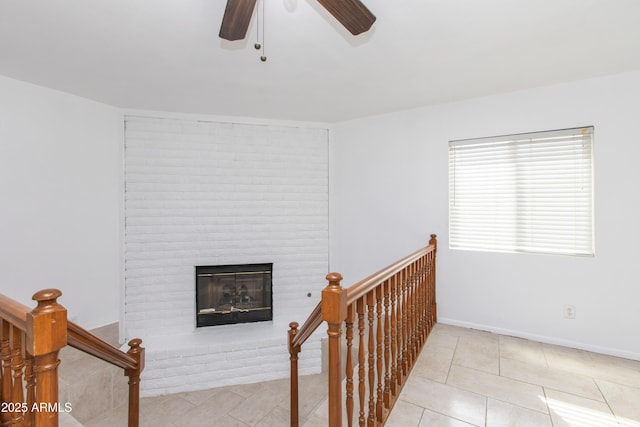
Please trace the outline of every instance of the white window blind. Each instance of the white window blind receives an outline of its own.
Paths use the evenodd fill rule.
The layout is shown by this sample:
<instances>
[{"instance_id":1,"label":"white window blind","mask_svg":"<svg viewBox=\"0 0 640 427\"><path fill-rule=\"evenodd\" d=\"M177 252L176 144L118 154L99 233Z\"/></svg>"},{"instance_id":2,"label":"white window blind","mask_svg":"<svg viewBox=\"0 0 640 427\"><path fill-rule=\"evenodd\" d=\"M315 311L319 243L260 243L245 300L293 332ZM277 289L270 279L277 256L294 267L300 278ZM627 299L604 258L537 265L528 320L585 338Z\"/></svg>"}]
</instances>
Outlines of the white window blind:
<instances>
[{"instance_id":1,"label":"white window blind","mask_svg":"<svg viewBox=\"0 0 640 427\"><path fill-rule=\"evenodd\" d=\"M579 128L449 142L449 226L450 248L457 249L578 255L593 255L593 127Z\"/></svg>"}]
</instances>

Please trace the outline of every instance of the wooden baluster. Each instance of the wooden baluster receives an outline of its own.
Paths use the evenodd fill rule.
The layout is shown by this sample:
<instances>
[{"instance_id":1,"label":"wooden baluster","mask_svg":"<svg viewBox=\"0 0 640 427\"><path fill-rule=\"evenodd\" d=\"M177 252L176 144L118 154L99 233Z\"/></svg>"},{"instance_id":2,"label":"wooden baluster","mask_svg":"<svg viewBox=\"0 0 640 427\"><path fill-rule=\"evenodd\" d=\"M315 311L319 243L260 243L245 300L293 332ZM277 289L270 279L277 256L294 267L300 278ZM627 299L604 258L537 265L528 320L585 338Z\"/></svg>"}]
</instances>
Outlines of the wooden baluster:
<instances>
[{"instance_id":1,"label":"wooden baluster","mask_svg":"<svg viewBox=\"0 0 640 427\"><path fill-rule=\"evenodd\" d=\"M424 340L426 341L430 332L432 326L430 316L430 285L429 287L430 280L431 258L431 254L427 254L425 261L425 277L424 281L425 291L425 314L426 332Z\"/></svg>"},{"instance_id":2,"label":"wooden baluster","mask_svg":"<svg viewBox=\"0 0 640 427\"><path fill-rule=\"evenodd\" d=\"M402 273L400 270L396 275L396 290L397 294L396 303L396 357L397 361L396 366L396 374L398 390L401 390L403 381L402 356L402 342L403 340L402 335L403 331L402 324L403 307L402 286Z\"/></svg>"},{"instance_id":3,"label":"wooden baluster","mask_svg":"<svg viewBox=\"0 0 640 427\"><path fill-rule=\"evenodd\" d=\"M415 332L416 324L415 320L416 312L416 303L415 280L415 264L408 265L410 281L408 286L410 303L409 301L409 305L410 312L409 316L410 318L409 325L409 334L408 338L409 342L408 359L409 371L414 364L415 346Z\"/></svg>"},{"instance_id":4,"label":"wooden baluster","mask_svg":"<svg viewBox=\"0 0 640 427\"><path fill-rule=\"evenodd\" d=\"M425 256L425 276L424 280L425 292L425 309L424 307L425 315L426 330L425 339L425 343L431 329L430 311L430 280L431 258L431 252Z\"/></svg>"},{"instance_id":5,"label":"wooden baluster","mask_svg":"<svg viewBox=\"0 0 640 427\"><path fill-rule=\"evenodd\" d=\"M383 284L384 300L384 364L385 362L384 371L384 405L385 409L389 409L391 407L390 392L391 371L390 352L390 335L391 331L390 322L390 293L391 279L387 279Z\"/></svg>"},{"instance_id":6,"label":"wooden baluster","mask_svg":"<svg viewBox=\"0 0 640 427\"><path fill-rule=\"evenodd\" d=\"M436 322L436 294L435 285L436 263L436 254L434 251L431 255L431 262L429 282L430 296L430 311L431 317L430 321L433 326Z\"/></svg>"},{"instance_id":7,"label":"wooden baluster","mask_svg":"<svg viewBox=\"0 0 640 427\"><path fill-rule=\"evenodd\" d=\"M23 423L23 415L21 406L24 402L23 387L23 376L24 362L22 356L23 332L14 325L12 328L12 336L11 367L13 374L13 382L12 397L10 401L17 405L15 409L11 414L12 424L17 425Z\"/></svg>"},{"instance_id":8,"label":"wooden baluster","mask_svg":"<svg viewBox=\"0 0 640 427\"><path fill-rule=\"evenodd\" d=\"M342 426L342 397L341 382L342 378L341 367L341 324L346 319L347 311L347 294L340 284L342 277L339 273L329 273L326 277L330 284L322 291L322 319L328 323L328 331L327 329L329 352L328 350L329 362L328 382L329 387L328 408L329 417L327 422L332 426Z\"/></svg>"},{"instance_id":9,"label":"wooden baluster","mask_svg":"<svg viewBox=\"0 0 640 427\"><path fill-rule=\"evenodd\" d=\"M368 370L369 392L369 402L368 425L372 427L375 423L375 402L374 398L375 386L375 355L374 318L375 314L374 312L375 308L374 301L374 290L367 293L367 307L369 335L368 336Z\"/></svg>"},{"instance_id":10,"label":"wooden baluster","mask_svg":"<svg viewBox=\"0 0 640 427\"><path fill-rule=\"evenodd\" d=\"M423 304L424 304L423 310L424 314L424 325L425 329L423 339L423 345L425 344L429 334L431 328L430 323L429 316L429 312L430 312L428 303L429 299L429 255L427 254L424 260L424 270L423 283L424 289L423 296L424 300Z\"/></svg>"},{"instance_id":11,"label":"wooden baluster","mask_svg":"<svg viewBox=\"0 0 640 427\"><path fill-rule=\"evenodd\" d=\"M138 338L134 338L128 342L130 348L126 353L136 361L136 369L126 369L124 375L129 377L129 397L128 420L128 427L139 427L140 397L140 375L145 365L145 349L141 346L142 340Z\"/></svg>"},{"instance_id":12,"label":"wooden baluster","mask_svg":"<svg viewBox=\"0 0 640 427\"><path fill-rule=\"evenodd\" d=\"M405 268L401 272L401 283L402 291L401 289L402 299L402 333L401 337L402 345L402 382L403 384L408 372L407 367L408 369L407 348L408 317L407 294L407 273Z\"/></svg>"},{"instance_id":13,"label":"wooden baluster","mask_svg":"<svg viewBox=\"0 0 640 427\"><path fill-rule=\"evenodd\" d=\"M418 293L418 319L417 342L418 342L416 359L420 352L420 351L424 342L424 334L425 330L424 317L424 292L425 288L424 283L424 259L422 256L418 261L418 272L419 272L417 281Z\"/></svg>"},{"instance_id":14,"label":"wooden baluster","mask_svg":"<svg viewBox=\"0 0 640 427\"><path fill-rule=\"evenodd\" d=\"M418 259L414 264L414 292L415 296L414 299L415 308L414 323L414 353L413 357L414 365L419 353L420 345L420 332L421 334L420 325L421 327L420 318L421 313L420 286L420 264Z\"/></svg>"},{"instance_id":15,"label":"wooden baluster","mask_svg":"<svg viewBox=\"0 0 640 427\"><path fill-rule=\"evenodd\" d=\"M383 336L382 313L382 283L375 287L377 324L376 331L376 386L377 390L376 403L376 421L383 421L383 405L384 401L383 392L383 381L384 377L383 370Z\"/></svg>"},{"instance_id":16,"label":"wooden baluster","mask_svg":"<svg viewBox=\"0 0 640 427\"><path fill-rule=\"evenodd\" d=\"M25 371L26 393L26 401L28 410L25 414L25 427L35 427L35 413L31 410L35 402L35 380L34 367L35 361L32 355L26 352L25 361Z\"/></svg>"},{"instance_id":17,"label":"wooden baluster","mask_svg":"<svg viewBox=\"0 0 640 427\"><path fill-rule=\"evenodd\" d=\"M408 318L407 325L407 360L408 372L411 370L413 349L412 347L413 343L412 337L413 331L413 316L414 312L413 295L412 289L413 287L413 277L412 273L411 266L408 266L407 269L407 313Z\"/></svg>"},{"instance_id":18,"label":"wooden baluster","mask_svg":"<svg viewBox=\"0 0 640 427\"><path fill-rule=\"evenodd\" d=\"M435 323L435 302L436 304L435 297L435 268L436 264L435 262L436 252L432 252L430 255L430 260L429 283L429 288L430 298L429 302L430 324L433 326Z\"/></svg>"},{"instance_id":19,"label":"wooden baluster","mask_svg":"<svg viewBox=\"0 0 640 427\"><path fill-rule=\"evenodd\" d=\"M293 341L298 332L298 328L299 324L296 322L291 322L289 325L290 329L288 333L288 338L290 358L290 427L299 427L299 400L298 377L298 355L301 348L293 346Z\"/></svg>"},{"instance_id":20,"label":"wooden baluster","mask_svg":"<svg viewBox=\"0 0 640 427\"><path fill-rule=\"evenodd\" d=\"M406 336L407 344L407 376L412 366L413 344L413 339L412 341L413 331L414 302L413 299L413 278L411 266L407 266L407 271L407 338Z\"/></svg>"},{"instance_id":21,"label":"wooden baluster","mask_svg":"<svg viewBox=\"0 0 640 427\"><path fill-rule=\"evenodd\" d=\"M58 351L67 344L67 310L56 302L57 298L61 296L61 291L54 289L47 289L36 293L32 298L38 302L37 307L27 314L27 351L35 357L36 395L35 401L39 405L45 405L50 408L56 406L58 402L58 382L57 369L60 362L58 358ZM58 412L44 410L35 412L35 426L58 427Z\"/></svg>"},{"instance_id":22,"label":"wooden baluster","mask_svg":"<svg viewBox=\"0 0 640 427\"><path fill-rule=\"evenodd\" d=\"M411 339L410 337L411 345L410 359L411 361L410 366L413 366L415 362L417 346L417 310L418 306L417 297L417 275L416 266L415 262L410 265L411 279Z\"/></svg>"},{"instance_id":23,"label":"wooden baluster","mask_svg":"<svg viewBox=\"0 0 640 427\"><path fill-rule=\"evenodd\" d=\"M432 269L431 274L430 287L432 294L432 306L431 308L432 324L435 324L437 321L437 313L436 290L435 286L436 276L436 268L437 246L437 238L436 234L431 234L429 244L434 246L434 249L432 257Z\"/></svg>"},{"instance_id":24,"label":"wooden baluster","mask_svg":"<svg viewBox=\"0 0 640 427\"><path fill-rule=\"evenodd\" d=\"M418 278L418 282L419 296L420 302L419 307L420 307L418 319L418 349L421 349L424 343L425 339L425 334L427 329L426 324L425 308L426 306L426 297L425 293L426 289L425 276L425 258L421 256L418 262L418 272L419 270Z\"/></svg>"},{"instance_id":25,"label":"wooden baluster","mask_svg":"<svg viewBox=\"0 0 640 427\"><path fill-rule=\"evenodd\" d=\"M435 323L435 262L435 257L436 255L434 251L430 255L430 260L429 283L429 291L430 295L429 302L430 324L433 326Z\"/></svg>"},{"instance_id":26,"label":"wooden baluster","mask_svg":"<svg viewBox=\"0 0 640 427\"><path fill-rule=\"evenodd\" d=\"M398 367L397 354L397 332L398 328L397 315L397 283L398 275L396 274L391 279L391 357L391 368L390 387L390 391L395 400L398 394L398 375L397 371Z\"/></svg>"},{"instance_id":27,"label":"wooden baluster","mask_svg":"<svg viewBox=\"0 0 640 427\"><path fill-rule=\"evenodd\" d=\"M421 295L422 297L421 263L421 259L417 259L415 263L415 303L416 307L415 320L415 335L414 358L414 362L417 358L419 353L421 343L422 325L422 302Z\"/></svg>"},{"instance_id":28,"label":"wooden baluster","mask_svg":"<svg viewBox=\"0 0 640 427\"><path fill-rule=\"evenodd\" d=\"M359 341L358 354L358 385L359 407L359 426L364 427L365 425L365 385L365 342L364 338L365 330L364 297L357 299L356 307L358 320Z\"/></svg>"},{"instance_id":29,"label":"wooden baluster","mask_svg":"<svg viewBox=\"0 0 640 427\"><path fill-rule=\"evenodd\" d=\"M425 343L432 328L430 312L431 313L430 301L431 299L430 281L431 269L431 253L426 255L425 276L425 321L427 325L427 332L425 336Z\"/></svg>"},{"instance_id":30,"label":"wooden baluster","mask_svg":"<svg viewBox=\"0 0 640 427\"><path fill-rule=\"evenodd\" d=\"M12 386L11 363L11 324L5 320L2 320L2 339L0 343L2 367L2 376L1 399L2 402L11 402L12 396ZM11 423L11 414L7 411L1 411L0 416L0 422L3 427L9 426Z\"/></svg>"},{"instance_id":31,"label":"wooden baluster","mask_svg":"<svg viewBox=\"0 0 640 427\"><path fill-rule=\"evenodd\" d=\"M352 354L353 340L353 326L355 315L354 305L352 304L347 307L347 318L345 323L346 327L346 343L347 347L346 360L346 403L347 423L348 427L352 427L353 423L353 415L354 407L353 392L354 388L353 377L353 358Z\"/></svg>"},{"instance_id":32,"label":"wooden baluster","mask_svg":"<svg viewBox=\"0 0 640 427\"><path fill-rule=\"evenodd\" d=\"M427 305L426 310L427 320L429 327L429 333L433 326L431 316L431 311L432 309L431 304L432 296L431 285L432 263L432 258L433 252L429 252L427 260L427 276L426 280L427 294L427 299L426 303Z\"/></svg>"}]
</instances>

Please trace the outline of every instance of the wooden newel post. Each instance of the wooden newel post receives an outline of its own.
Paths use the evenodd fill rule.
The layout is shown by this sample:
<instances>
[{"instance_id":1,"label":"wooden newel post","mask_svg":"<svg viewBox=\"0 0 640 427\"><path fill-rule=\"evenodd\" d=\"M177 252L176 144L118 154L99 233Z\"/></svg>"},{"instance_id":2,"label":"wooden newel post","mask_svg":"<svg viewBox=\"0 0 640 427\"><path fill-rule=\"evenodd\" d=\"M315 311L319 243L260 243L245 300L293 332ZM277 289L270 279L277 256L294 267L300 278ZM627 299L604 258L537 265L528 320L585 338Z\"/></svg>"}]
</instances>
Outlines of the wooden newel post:
<instances>
[{"instance_id":1,"label":"wooden newel post","mask_svg":"<svg viewBox=\"0 0 640 427\"><path fill-rule=\"evenodd\" d=\"M130 427L139 427L140 377L142 371L143 371L145 363L145 349L141 347L142 339L136 338L129 341L128 344L130 348L127 352L127 354L137 361L137 369L126 369L124 375L129 377L129 392L128 425Z\"/></svg>"},{"instance_id":2,"label":"wooden newel post","mask_svg":"<svg viewBox=\"0 0 640 427\"><path fill-rule=\"evenodd\" d=\"M299 409L298 396L299 392L298 387L298 355L300 348L293 345L293 341L298 332L298 328L299 324L296 322L291 322L289 325L290 329L288 333L289 341L290 365L290 423L290 427L298 427L299 423Z\"/></svg>"},{"instance_id":3,"label":"wooden newel post","mask_svg":"<svg viewBox=\"0 0 640 427\"><path fill-rule=\"evenodd\" d=\"M39 406L35 413L35 426L58 427L58 376L57 369L60 363L58 353L61 348L67 345L67 310L56 301L62 295L61 291L54 289L47 289L38 292L31 297L38 303L37 307L27 314L27 351L35 358L35 365L33 370L35 375L36 388L35 405Z\"/></svg>"},{"instance_id":4,"label":"wooden newel post","mask_svg":"<svg viewBox=\"0 0 640 427\"><path fill-rule=\"evenodd\" d=\"M341 406L342 402L341 383L341 324L346 319L347 313L347 294L340 284L342 277L339 273L330 273L325 277L329 282L328 286L322 291L322 319L328 323L328 377L329 395L328 399L329 423L330 426L342 426L342 413Z\"/></svg>"},{"instance_id":5,"label":"wooden newel post","mask_svg":"<svg viewBox=\"0 0 640 427\"><path fill-rule=\"evenodd\" d=\"M432 264L432 269L430 277L430 289L432 293L431 321L433 324L437 323L437 312L436 289L435 285L436 281L436 264L435 259L437 252L437 234L431 234L430 236L429 245L434 245L434 252Z\"/></svg>"}]
</instances>

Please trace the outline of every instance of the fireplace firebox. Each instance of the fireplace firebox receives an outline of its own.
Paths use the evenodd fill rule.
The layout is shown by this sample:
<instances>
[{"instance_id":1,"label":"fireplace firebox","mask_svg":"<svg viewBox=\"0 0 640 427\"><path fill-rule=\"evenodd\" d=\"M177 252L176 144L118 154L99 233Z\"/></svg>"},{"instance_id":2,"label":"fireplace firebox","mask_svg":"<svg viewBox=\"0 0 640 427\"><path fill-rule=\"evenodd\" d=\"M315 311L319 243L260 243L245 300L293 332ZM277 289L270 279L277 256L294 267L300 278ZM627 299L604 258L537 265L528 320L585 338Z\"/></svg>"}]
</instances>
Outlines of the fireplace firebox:
<instances>
[{"instance_id":1,"label":"fireplace firebox","mask_svg":"<svg viewBox=\"0 0 640 427\"><path fill-rule=\"evenodd\" d=\"M226 265L218 266L196 266L196 309L197 327L264 321L269 321L273 319L272 302L272 263L259 264Z\"/></svg>"}]
</instances>

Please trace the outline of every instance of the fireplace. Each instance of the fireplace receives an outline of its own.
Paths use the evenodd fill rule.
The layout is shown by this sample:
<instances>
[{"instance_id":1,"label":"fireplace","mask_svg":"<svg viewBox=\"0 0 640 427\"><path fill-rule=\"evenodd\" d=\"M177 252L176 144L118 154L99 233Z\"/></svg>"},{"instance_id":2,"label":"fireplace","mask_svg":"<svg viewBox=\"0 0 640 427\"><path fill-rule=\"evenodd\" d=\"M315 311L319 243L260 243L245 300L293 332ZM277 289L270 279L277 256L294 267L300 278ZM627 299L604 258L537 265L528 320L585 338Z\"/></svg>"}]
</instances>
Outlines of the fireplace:
<instances>
[{"instance_id":1,"label":"fireplace","mask_svg":"<svg viewBox=\"0 0 640 427\"><path fill-rule=\"evenodd\" d=\"M273 319L272 304L272 263L260 264L225 265L221 266L196 266L196 326L199 327L263 321L269 321Z\"/></svg>"}]
</instances>

